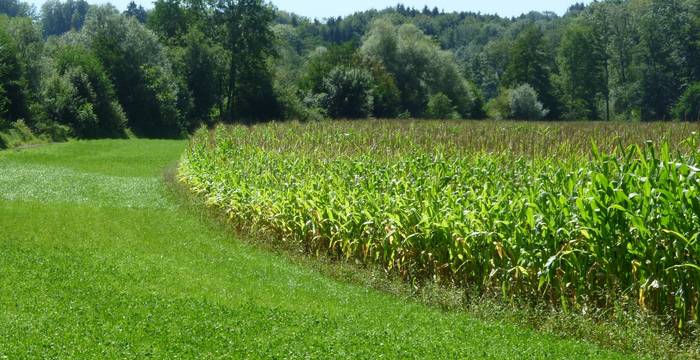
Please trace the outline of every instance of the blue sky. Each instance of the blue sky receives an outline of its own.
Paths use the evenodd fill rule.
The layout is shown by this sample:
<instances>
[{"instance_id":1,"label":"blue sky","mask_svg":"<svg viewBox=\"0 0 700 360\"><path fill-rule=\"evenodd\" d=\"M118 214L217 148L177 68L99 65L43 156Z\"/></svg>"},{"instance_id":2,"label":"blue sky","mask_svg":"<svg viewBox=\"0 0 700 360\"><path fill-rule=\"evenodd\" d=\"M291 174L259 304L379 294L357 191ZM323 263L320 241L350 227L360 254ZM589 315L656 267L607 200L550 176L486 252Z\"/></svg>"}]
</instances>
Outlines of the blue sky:
<instances>
[{"instance_id":1,"label":"blue sky","mask_svg":"<svg viewBox=\"0 0 700 360\"><path fill-rule=\"evenodd\" d=\"M492 14L496 13L502 16L516 16L531 10L543 11L547 10L563 14L569 6L578 0L532 0L528 1L518 0L399 0L356 0L334 1L327 0L323 1L295 0L276 0L272 2L280 9L293 12L303 16L321 18L348 15L356 11L374 8L382 9L388 6L393 6L400 2L408 6L412 6L421 9L427 4L431 9L436 6L447 11L471 11ZM130 0L87 0L91 3L104 3L109 2L123 10ZM151 7L153 0L134 0L139 4L147 8ZM28 0L39 7L45 0Z\"/></svg>"}]
</instances>

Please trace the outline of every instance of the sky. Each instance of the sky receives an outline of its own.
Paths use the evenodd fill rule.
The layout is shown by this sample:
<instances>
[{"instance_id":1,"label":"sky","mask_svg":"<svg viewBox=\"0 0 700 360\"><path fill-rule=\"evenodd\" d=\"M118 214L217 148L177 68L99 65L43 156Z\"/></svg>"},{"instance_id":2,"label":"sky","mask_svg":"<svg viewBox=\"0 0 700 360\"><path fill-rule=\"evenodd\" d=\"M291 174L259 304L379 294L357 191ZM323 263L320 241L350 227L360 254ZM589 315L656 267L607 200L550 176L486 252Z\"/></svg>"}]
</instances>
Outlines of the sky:
<instances>
[{"instance_id":1,"label":"sky","mask_svg":"<svg viewBox=\"0 0 700 360\"><path fill-rule=\"evenodd\" d=\"M437 7L446 11L470 11L488 14L496 14L509 17L516 16L533 10L540 11L553 11L562 15L570 5L580 0L456 0L355 0L333 1L326 0L322 1L296 0L272 0L273 4L282 10L293 12L306 17L322 19L334 16L345 16L355 12L374 8L381 9L395 5L400 2L407 6L411 6L421 10L427 4L431 9ZM87 0L90 4L110 2L122 11L131 0ZM152 7L153 0L135 0L136 3L148 8ZM45 0L28 0L39 8Z\"/></svg>"}]
</instances>

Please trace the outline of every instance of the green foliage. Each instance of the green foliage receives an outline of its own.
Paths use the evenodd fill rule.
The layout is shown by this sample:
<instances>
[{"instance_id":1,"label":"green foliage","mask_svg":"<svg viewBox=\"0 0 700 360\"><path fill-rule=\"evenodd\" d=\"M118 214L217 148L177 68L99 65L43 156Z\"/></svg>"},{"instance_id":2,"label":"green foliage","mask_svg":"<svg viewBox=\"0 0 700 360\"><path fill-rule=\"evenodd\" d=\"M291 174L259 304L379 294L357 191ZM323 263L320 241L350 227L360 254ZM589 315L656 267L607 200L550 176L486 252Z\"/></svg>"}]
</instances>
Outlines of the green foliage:
<instances>
[{"instance_id":1,"label":"green foliage","mask_svg":"<svg viewBox=\"0 0 700 360\"><path fill-rule=\"evenodd\" d=\"M7 23L3 17L0 17L0 51L0 93L0 116L12 122L21 119L28 119L27 86L26 80L24 77L24 70L20 58L19 50L16 43L7 30Z\"/></svg>"},{"instance_id":2,"label":"green foliage","mask_svg":"<svg viewBox=\"0 0 700 360\"><path fill-rule=\"evenodd\" d=\"M324 81L327 75L334 69L340 66L344 66L348 67L354 65L355 61L356 46L349 42L338 45L333 45L329 47L319 47L310 53L306 62L304 71L299 83L301 89L315 93L323 93Z\"/></svg>"},{"instance_id":3,"label":"green foliage","mask_svg":"<svg viewBox=\"0 0 700 360\"><path fill-rule=\"evenodd\" d=\"M658 132L659 127L623 126L603 128L581 124L545 125L434 123L321 122L317 124L220 127L213 133L203 130L196 135L180 165L179 178L230 218L234 225L272 235L271 240L295 245L309 253L383 266L385 270L417 284L430 278L444 284L466 286L477 294L498 294L504 301L561 307L564 311L613 310L633 307L669 317L680 331L691 331L700 314L696 288L700 286L698 238L700 234L700 184L696 180L700 159L694 127L680 127ZM603 142L600 147L588 145L592 134ZM658 145L645 143L646 139L667 139Z\"/></svg>"},{"instance_id":4,"label":"green foliage","mask_svg":"<svg viewBox=\"0 0 700 360\"><path fill-rule=\"evenodd\" d=\"M4 149L13 148L24 145L35 144L46 141L36 136L31 129L27 126L23 120L19 120L8 126L3 127L1 118L0 121L0 150Z\"/></svg>"},{"instance_id":5,"label":"green foliage","mask_svg":"<svg viewBox=\"0 0 700 360\"><path fill-rule=\"evenodd\" d=\"M559 79L562 90L562 98L565 110L563 115L563 119L574 120L597 120L601 118L598 109L598 98L604 94L605 72L602 53L605 49L600 49L594 38L593 30L585 26L574 23L566 31L560 45L558 57L560 73Z\"/></svg>"},{"instance_id":6,"label":"green foliage","mask_svg":"<svg viewBox=\"0 0 700 360\"><path fill-rule=\"evenodd\" d=\"M123 12L124 16L130 17L134 17L138 21L143 24L147 22L148 15L145 9L141 5L137 5L133 0L127 5L127 9Z\"/></svg>"},{"instance_id":7,"label":"green foliage","mask_svg":"<svg viewBox=\"0 0 700 360\"><path fill-rule=\"evenodd\" d=\"M528 84L524 84L514 89L502 89L499 96L489 101L486 107L488 116L492 119L496 119L501 120L505 119L524 120L538 120L547 116L548 112L543 105L538 99L538 95L535 89Z\"/></svg>"},{"instance_id":8,"label":"green foliage","mask_svg":"<svg viewBox=\"0 0 700 360\"><path fill-rule=\"evenodd\" d=\"M67 46L54 50L53 56L55 72L46 79L42 95L45 113L48 121L69 126L76 137L83 138L120 137L125 136L126 118L122 109L117 100L113 86L99 60L84 47Z\"/></svg>"},{"instance_id":9,"label":"green foliage","mask_svg":"<svg viewBox=\"0 0 700 360\"><path fill-rule=\"evenodd\" d=\"M690 74L689 61L691 57L688 51L694 49L688 45L693 43L690 37L689 15L690 11L687 4L681 0L651 0L641 6L640 20L638 25L640 37L639 53L641 70L639 84L641 92L640 104L641 118L645 120L670 120L673 105L681 95L684 83L689 83L688 78Z\"/></svg>"},{"instance_id":10,"label":"green foliage","mask_svg":"<svg viewBox=\"0 0 700 360\"><path fill-rule=\"evenodd\" d=\"M281 109L283 119L287 120L310 121L318 121L323 119L325 115L325 110L321 108L321 99L319 99L317 103L306 103L304 100L303 91L292 85L285 85L278 82L274 86L275 96Z\"/></svg>"},{"instance_id":11,"label":"green foliage","mask_svg":"<svg viewBox=\"0 0 700 360\"><path fill-rule=\"evenodd\" d=\"M225 61L221 56L222 49L209 41L205 35L200 31L193 29L184 38L184 47L181 57L181 70L187 84L187 88L191 92L193 104L189 117L189 130L194 130L202 123L210 123L212 110L221 100L222 96L221 89Z\"/></svg>"},{"instance_id":12,"label":"green foliage","mask_svg":"<svg viewBox=\"0 0 700 360\"><path fill-rule=\"evenodd\" d=\"M7 116L8 112L9 98L8 100L7 95L3 85L1 83L0 86L0 128L6 127L9 125L9 121L2 119Z\"/></svg>"},{"instance_id":13,"label":"green foliage","mask_svg":"<svg viewBox=\"0 0 700 360\"><path fill-rule=\"evenodd\" d=\"M163 39L167 40L172 39L176 40L187 33L188 29L187 19L185 10L182 6L182 0L158 0L154 2L154 9L149 13L147 25L149 29L153 30L157 34ZM142 23L145 21L138 20Z\"/></svg>"},{"instance_id":14,"label":"green foliage","mask_svg":"<svg viewBox=\"0 0 700 360\"><path fill-rule=\"evenodd\" d=\"M445 94L441 93L436 94L431 96L429 100L426 112L426 117L433 119L458 119L459 115L456 110L451 101Z\"/></svg>"},{"instance_id":15,"label":"green foliage","mask_svg":"<svg viewBox=\"0 0 700 360\"><path fill-rule=\"evenodd\" d=\"M42 5L41 16L41 22L44 36L60 35L72 30L77 32L83 27L89 8L89 4L84 0L66 0L63 2L60 0L48 0Z\"/></svg>"},{"instance_id":16,"label":"green foliage","mask_svg":"<svg viewBox=\"0 0 700 360\"><path fill-rule=\"evenodd\" d=\"M509 119L511 116L510 100L511 98L511 89L502 89L498 96L492 99L488 102L486 106L486 110L487 116L491 119L500 120Z\"/></svg>"},{"instance_id":17,"label":"green foliage","mask_svg":"<svg viewBox=\"0 0 700 360\"><path fill-rule=\"evenodd\" d=\"M512 88L525 84L530 84L536 91L545 107L550 110L549 114L551 118L557 119L560 115L558 101L554 93L550 78L551 72L551 58L549 55L542 30L536 25L528 25L518 36L513 45L511 50L510 59L505 75L504 84Z\"/></svg>"},{"instance_id":18,"label":"green foliage","mask_svg":"<svg viewBox=\"0 0 700 360\"><path fill-rule=\"evenodd\" d=\"M33 8L29 3L18 0L3 0L0 4L0 14L6 15L10 17L28 17L33 15Z\"/></svg>"},{"instance_id":19,"label":"green foliage","mask_svg":"<svg viewBox=\"0 0 700 360\"><path fill-rule=\"evenodd\" d=\"M129 126L137 135L152 137L181 137L187 128L186 115L190 110L191 103L188 99L187 91L182 82L176 78L164 47L159 42L157 37L134 19L121 16L111 7L99 7L90 13L85 25L84 32L87 38L87 44L102 63L113 82L119 101L127 116Z\"/></svg>"},{"instance_id":20,"label":"green foliage","mask_svg":"<svg viewBox=\"0 0 700 360\"><path fill-rule=\"evenodd\" d=\"M42 74L42 63L41 59L43 55L44 45L40 26L29 18L25 17L6 19L7 32L14 41L16 45L18 59L22 66L28 89L28 101L30 105L40 101L36 98L40 89L40 85Z\"/></svg>"},{"instance_id":21,"label":"green foliage","mask_svg":"<svg viewBox=\"0 0 700 360\"><path fill-rule=\"evenodd\" d=\"M520 120L538 120L546 117L548 110L544 109L542 104L538 99L538 95L535 89L527 83L509 91L510 118Z\"/></svg>"},{"instance_id":22,"label":"green foliage","mask_svg":"<svg viewBox=\"0 0 700 360\"><path fill-rule=\"evenodd\" d=\"M460 71L453 56L448 52L444 51L419 29L410 23L395 27L388 19L379 19L373 23L362 45L362 54L372 60L377 61L394 77L398 89L401 95L401 107L409 112L414 116L421 116L425 114L429 98L429 94L442 92L451 100L460 116L471 117L478 117L482 112L480 101Z\"/></svg>"},{"instance_id":23,"label":"green foliage","mask_svg":"<svg viewBox=\"0 0 700 360\"><path fill-rule=\"evenodd\" d=\"M273 96L272 76L267 61L274 53L274 33L271 26L275 14L271 5L262 0L220 0L215 3L215 21L221 28L223 49L226 51L228 63L227 84L225 92L226 104L223 115L225 120L243 120L268 119L279 115L280 111L279 106Z\"/></svg>"},{"instance_id":24,"label":"green foliage","mask_svg":"<svg viewBox=\"0 0 700 360\"><path fill-rule=\"evenodd\" d=\"M351 68L339 66L330 71L324 80L322 91L324 95L322 102L329 116L336 118L365 118L371 115L373 107L372 86L372 81L371 74L365 70L358 68Z\"/></svg>"},{"instance_id":25,"label":"green foliage","mask_svg":"<svg viewBox=\"0 0 700 360\"><path fill-rule=\"evenodd\" d=\"M364 59L363 66L367 68L371 72L373 80L372 97L373 95L373 114L375 118L393 118L397 117L401 106L401 93L397 86L394 76L387 71L382 64L374 62L369 59Z\"/></svg>"},{"instance_id":26,"label":"green foliage","mask_svg":"<svg viewBox=\"0 0 700 360\"><path fill-rule=\"evenodd\" d=\"M688 87L688 89L684 92L674 109L675 118L684 121L700 121L700 82L697 82Z\"/></svg>"}]
</instances>

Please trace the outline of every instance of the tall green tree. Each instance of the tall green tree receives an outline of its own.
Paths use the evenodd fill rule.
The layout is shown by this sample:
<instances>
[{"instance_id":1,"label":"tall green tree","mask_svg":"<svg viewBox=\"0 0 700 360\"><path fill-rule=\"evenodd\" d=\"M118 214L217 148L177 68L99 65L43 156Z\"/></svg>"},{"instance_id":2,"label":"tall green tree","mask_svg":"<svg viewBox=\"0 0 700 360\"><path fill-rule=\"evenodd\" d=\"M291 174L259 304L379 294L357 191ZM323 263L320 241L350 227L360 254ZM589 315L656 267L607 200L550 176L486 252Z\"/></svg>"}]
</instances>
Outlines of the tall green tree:
<instances>
[{"instance_id":1,"label":"tall green tree","mask_svg":"<svg viewBox=\"0 0 700 360\"><path fill-rule=\"evenodd\" d=\"M596 48L600 50L598 54L602 61L604 79L603 90L606 114L604 119L618 118L629 119L640 105L637 90L638 71L634 63L635 46L640 42L635 18L630 10L627 2L615 0L592 3L581 15L580 21L591 30Z\"/></svg>"},{"instance_id":2,"label":"tall green tree","mask_svg":"<svg viewBox=\"0 0 700 360\"><path fill-rule=\"evenodd\" d=\"M151 12L147 22L148 28L152 30L163 39L170 42L177 41L187 33L188 27L186 9L183 7L182 0L158 0L154 2L154 8Z\"/></svg>"},{"instance_id":3,"label":"tall green tree","mask_svg":"<svg viewBox=\"0 0 700 360\"><path fill-rule=\"evenodd\" d=\"M543 32L540 27L534 24L529 24L518 36L512 46L510 54L510 60L504 75L504 85L514 88L524 84L530 84L539 95L540 100L549 112L549 118L554 119L559 118L561 113L559 103L554 91L551 80L553 55L551 56L545 40Z\"/></svg>"},{"instance_id":4,"label":"tall green tree","mask_svg":"<svg viewBox=\"0 0 700 360\"><path fill-rule=\"evenodd\" d=\"M0 118L11 121L15 121L21 119L27 119L29 115L27 99L27 84L24 75L23 64L21 63L19 51L15 42L7 30L7 22L0 18L0 106Z\"/></svg>"},{"instance_id":5,"label":"tall green tree","mask_svg":"<svg viewBox=\"0 0 700 360\"><path fill-rule=\"evenodd\" d=\"M127 6L127 8L123 14L128 17L133 17L141 23L143 24L147 22L148 15L145 9L141 5L137 5L133 0Z\"/></svg>"},{"instance_id":6,"label":"tall green tree","mask_svg":"<svg viewBox=\"0 0 700 360\"><path fill-rule=\"evenodd\" d=\"M599 119L598 102L600 98L607 99L607 80L605 50L598 46L593 31L588 27L579 23L574 23L567 29L558 52L558 61L560 73L559 79L565 110L563 116L568 119L575 120L591 119L595 120ZM607 113L604 119L609 119Z\"/></svg>"},{"instance_id":7,"label":"tall green tree","mask_svg":"<svg viewBox=\"0 0 700 360\"><path fill-rule=\"evenodd\" d=\"M60 35L66 32L73 30L77 31L82 28L90 6L85 0L66 0L64 3L59 0L49 0L44 3L41 12L41 20L44 36Z\"/></svg>"},{"instance_id":8,"label":"tall green tree","mask_svg":"<svg viewBox=\"0 0 700 360\"><path fill-rule=\"evenodd\" d=\"M324 80L323 89L324 98L323 103L329 115L334 118L365 118L371 115L373 107L373 98L371 93L372 87L372 81L371 74L364 69L339 66L329 72Z\"/></svg>"},{"instance_id":9,"label":"tall green tree","mask_svg":"<svg viewBox=\"0 0 700 360\"><path fill-rule=\"evenodd\" d=\"M271 26L272 21L276 18L273 7L263 0L218 0L215 7L216 20L222 30L222 44L227 56L228 66L227 83L225 91L226 103L222 118L227 121L238 120L265 119L277 115L280 111L273 94L272 77L268 62L271 57L275 55L274 36Z\"/></svg>"},{"instance_id":10,"label":"tall green tree","mask_svg":"<svg viewBox=\"0 0 700 360\"><path fill-rule=\"evenodd\" d=\"M189 33L184 37L181 62L182 70L188 88L192 95L193 105L190 115L190 129L203 122L207 123L211 121L210 116L214 108L220 101L222 97L221 88L224 69L224 62L220 54L221 50L220 46L211 42L202 32L196 29L191 29Z\"/></svg>"},{"instance_id":11,"label":"tall green tree","mask_svg":"<svg viewBox=\"0 0 700 360\"><path fill-rule=\"evenodd\" d=\"M33 16L34 10L30 4L19 0L2 0L0 3L0 14L4 14L11 17L28 17Z\"/></svg>"},{"instance_id":12,"label":"tall green tree","mask_svg":"<svg viewBox=\"0 0 700 360\"><path fill-rule=\"evenodd\" d=\"M127 115L129 127L139 135L150 137L181 137L188 127L186 116L190 111L191 101L185 85L175 76L168 54L156 35L134 19L122 16L111 6L102 6L92 11L83 30L84 34L88 41L87 45L102 62L113 83L121 105Z\"/></svg>"},{"instance_id":13,"label":"tall green tree","mask_svg":"<svg viewBox=\"0 0 700 360\"><path fill-rule=\"evenodd\" d=\"M690 26L690 10L682 0L651 0L641 8L639 27L641 38L639 49L641 68L641 119L646 120L666 120L671 119L672 107L682 93L684 86L689 84L692 71L689 62L688 44L691 40L689 32Z\"/></svg>"},{"instance_id":14,"label":"tall green tree","mask_svg":"<svg viewBox=\"0 0 700 360\"><path fill-rule=\"evenodd\" d=\"M419 28L411 24L405 24L398 26L393 25L390 20L383 18L374 22L364 40L361 50L362 54L370 59L380 62L384 67L394 78L401 95L401 107L413 116L418 117L424 116L430 96L441 93L448 97L461 117L481 117L483 110L480 95L466 79L459 67L452 53L442 50L430 37L425 35Z\"/></svg>"}]
</instances>

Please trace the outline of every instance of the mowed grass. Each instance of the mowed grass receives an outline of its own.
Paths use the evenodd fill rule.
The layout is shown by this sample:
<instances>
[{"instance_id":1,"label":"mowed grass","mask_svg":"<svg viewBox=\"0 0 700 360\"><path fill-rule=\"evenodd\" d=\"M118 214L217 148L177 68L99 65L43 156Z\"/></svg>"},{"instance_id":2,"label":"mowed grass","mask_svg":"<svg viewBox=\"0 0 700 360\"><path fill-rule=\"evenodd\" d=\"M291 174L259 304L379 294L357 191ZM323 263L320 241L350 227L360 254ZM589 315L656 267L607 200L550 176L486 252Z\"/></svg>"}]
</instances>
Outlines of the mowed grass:
<instances>
[{"instance_id":1,"label":"mowed grass","mask_svg":"<svg viewBox=\"0 0 700 360\"><path fill-rule=\"evenodd\" d=\"M76 142L15 152L0 152L0 358L450 358L621 358L625 357L579 341L559 339L503 323L476 321L464 313L445 312L362 287L336 281L285 258L234 240L224 227L201 216L169 191L163 179L163 169L173 165L186 146L182 141L116 141Z\"/></svg>"}]
</instances>

